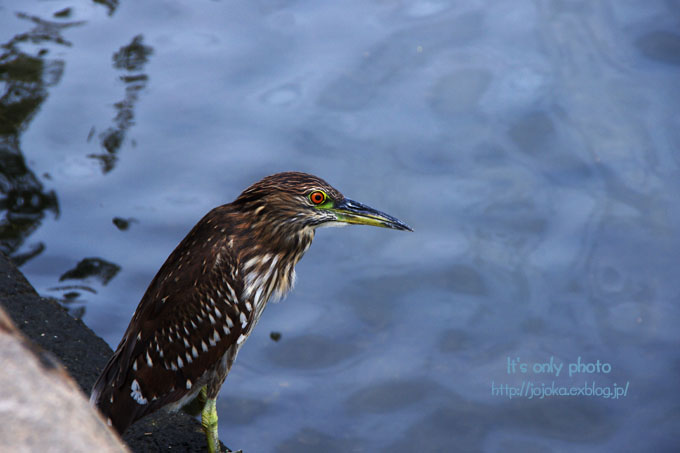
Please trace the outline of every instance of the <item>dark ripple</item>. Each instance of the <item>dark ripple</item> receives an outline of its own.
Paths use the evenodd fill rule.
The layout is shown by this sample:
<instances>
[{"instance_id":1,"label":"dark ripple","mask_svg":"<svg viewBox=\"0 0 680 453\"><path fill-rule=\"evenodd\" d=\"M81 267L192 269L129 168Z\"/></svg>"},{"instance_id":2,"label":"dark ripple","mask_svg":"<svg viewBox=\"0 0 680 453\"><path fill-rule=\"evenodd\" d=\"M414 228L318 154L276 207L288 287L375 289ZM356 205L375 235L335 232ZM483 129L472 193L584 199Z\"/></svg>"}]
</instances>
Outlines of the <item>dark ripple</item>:
<instances>
[{"instance_id":1,"label":"dark ripple","mask_svg":"<svg viewBox=\"0 0 680 453\"><path fill-rule=\"evenodd\" d=\"M680 35L665 31L654 31L643 36L637 39L635 44L646 57L661 62L676 65L680 65Z\"/></svg>"},{"instance_id":2,"label":"dark ripple","mask_svg":"<svg viewBox=\"0 0 680 453\"><path fill-rule=\"evenodd\" d=\"M551 141L555 136L555 129L552 121L546 112L533 112L523 117L510 128L509 134L511 139L523 152L534 155L550 151L549 145Z\"/></svg>"},{"instance_id":3,"label":"dark ripple","mask_svg":"<svg viewBox=\"0 0 680 453\"><path fill-rule=\"evenodd\" d=\"M425 287L457 295L481 297L488 295L489 291L481 273L473 267L460 264L451 264L444 267L433 266L420 272L416 272L386 276L378 276L357 281L347 293L340 295L344 300L344 304L351 306L362 321L376 328L380 328L390 323L396 313L394 309L395 301L407 299L414 289Z\"/></svg>"},{"instance_id":4,"label":"dark ripple","mask_svg":"<svg viewBox=\"0 0 680 453\"><path fill-rule=\"evenodd\" d=\"M371 101L379 90L395 77L421 65L443 48L450 46L462 46L480 38L482 34L482 14L474 12L460 15L457 19L442 21L438 23L429 23L425 26L420 25L409 29L405 29L393 34L369 51L366 57L349 74L341 75L329 84L320 95L318 102L323 107L330 110L345 111L354 111L360 109ZM423 52L418 52L412 36L418 36L418 44Z\"/></svg>"},{"instance_id":5,"label":"dark ripple","mask_svg":"<svg viewBox=\"0 0 680 453\"><path fill-rule=\"evenodd\" d=\"M489 71L479 68L466 68L440 78L436 83L429 97L429 102L432 109L437 113L445 117L456 114L468 114L476 108L479 100L486 91L492 79L492 75Z\"/></svg>"},{"instance_id":6,"label":"dark ripple","mask_svg":"<svg viewBox=\"0 0 680 453\"><path fill-rule=\"evenodd\" d=\"M443 396L441 407L420 419L404 432L403 437L397 438L392 445L382 451L389 452L402 451L484 451L488 436L497 430L519 430L526 433L571 442L592 444L605 441L613 436L618 424L604 405L574 398L552 398L547 405L546 401L536 400L516 399L505 404L490 406L485 404L468 401L453 393Z\"/></svg>"},{"instance_id":7,"label":"dark ripple","mask_svg":"<svg viewBox=\"0 0 680 453\"><path fill-rule=\"evenodd\" d=\"M268 405L263 401L256 399L240 398L227 396L225 395L218 400L218 405L224 410L220 410L220 422L229 425L246 425L252 423L262 415L266 413Z\"/></svg>"},{"instance_id":8,"label":"dark ripple","mask_svg":"<svg viewBox=\"0 0 680 453\"><path fill-rule=\"evenodd\" d=\"M336 365L357 353L357 347L348 343L339 343L318 335L308 335L293 338L278 343L277 346L269 348L268 353L269 359L278 366L289 368L304 369L311 369L324 368Z\"/></svg>"},{"instance_id":9,"label":"dark ripple","mask_svg":"<svg viewBox=\"0 0 680 453\"><path fill-rule=\"evenodd\" d=\"M363 388L350 395L346 402L348 408L348 412L353 414L368 413L384 413L396 411L412 405L420 401L427 396L429 389L435 385L430 380L400 380L386 381L371 385Z\"/></svg>"},{"instance_id":10,"label":"dark ripple","mask_svg":"<svg viewBox=\"0 0 680 453\"><path fill-rule=\"evenodd\" d=\"M335 437L311 428L303 428L290 438L278 445L276 451L280 453L285 453L289 452L294 453L316 453L320 452L329 453L344 453L357 451L357 447L366 443L358 439L352 439Z\"/></svg>"}]
</instances>

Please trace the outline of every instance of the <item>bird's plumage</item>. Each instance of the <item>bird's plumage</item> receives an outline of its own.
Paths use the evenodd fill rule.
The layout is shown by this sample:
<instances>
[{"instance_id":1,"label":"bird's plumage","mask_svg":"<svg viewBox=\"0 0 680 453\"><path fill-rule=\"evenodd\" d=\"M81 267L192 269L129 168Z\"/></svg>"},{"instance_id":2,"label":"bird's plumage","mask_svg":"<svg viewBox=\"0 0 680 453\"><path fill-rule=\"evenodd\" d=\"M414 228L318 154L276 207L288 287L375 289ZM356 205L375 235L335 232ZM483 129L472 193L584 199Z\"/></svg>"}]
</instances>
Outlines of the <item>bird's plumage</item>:
<instances>
[{"instance_id":1,"label":"bird's plumage","mask_svg":"<svg viewBox=\"0 0 680 453\"><path fill-rule=\"evenodd\" d=\"M341 215L353 215L351 211L367 207L345 199L343 195L320 178L302 173L291 172L272 175L249 187L234 202L214 208L198 222L167 259L147 289L119 345L94 386L91 399L120 433L140 418L166 405L181 406L195 397L202 387L207 387L207 398L215 398L241 346L252 330L270 297L282 297L293 285L295 277L294 267L311 244L315 228L325 223L337 222ZM371 211L367 215L372 225L379 221L392 228L409 229L406 225L378 211ZM351 219L344 222L359 223Z\"/></svg>"}]
</instances>

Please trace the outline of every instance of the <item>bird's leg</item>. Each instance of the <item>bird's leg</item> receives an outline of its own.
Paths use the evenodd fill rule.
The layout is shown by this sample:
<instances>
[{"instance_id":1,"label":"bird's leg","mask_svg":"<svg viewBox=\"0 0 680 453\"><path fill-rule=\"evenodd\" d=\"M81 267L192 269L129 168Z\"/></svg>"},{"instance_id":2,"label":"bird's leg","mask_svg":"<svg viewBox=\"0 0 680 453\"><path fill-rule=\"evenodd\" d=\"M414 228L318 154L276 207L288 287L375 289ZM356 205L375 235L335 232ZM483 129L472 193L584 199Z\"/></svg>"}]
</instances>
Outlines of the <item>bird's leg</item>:
<instances>
[{"instance_id":1,"label":"bird's leg","mask_svg":"<svg viewBox=\"0 0 680 453\"><path fill-rule=\"evenodd\" d=\"M187 404L182 407L181 410L191 416L195 417L202 413L203 409L205 406L207 399L207 387L203 386L197 396Z\"/></svg>"},{"instance_id":2,"label":"bird's leg","mask_svg":"<svg viewBox=\"0 0 680 453\"><path fill-rule=\"evenodd\" d=\"M207 440L209 453L220 452L220 446L218 434L218 417L216 409L216 398L208 398L202 411L202 418L201 422L204 433L205 432ZM201 390L201 392L205 391L205 388Z\"/></svg>"}]
</instances>

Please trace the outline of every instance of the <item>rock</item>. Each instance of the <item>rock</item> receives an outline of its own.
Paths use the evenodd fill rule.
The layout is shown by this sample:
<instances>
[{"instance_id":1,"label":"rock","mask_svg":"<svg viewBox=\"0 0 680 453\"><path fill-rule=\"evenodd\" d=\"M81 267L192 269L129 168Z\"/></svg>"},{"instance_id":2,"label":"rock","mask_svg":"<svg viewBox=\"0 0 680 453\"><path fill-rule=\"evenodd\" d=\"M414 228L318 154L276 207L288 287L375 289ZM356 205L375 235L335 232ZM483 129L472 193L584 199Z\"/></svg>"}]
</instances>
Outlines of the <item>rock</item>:
<instances>
[{"instance_id":1,"label":"rock","mask_svg":"<svg viewBox=\"0 0 680 453\"><path fill-rule=\"evenodd\" d=\"M55 301L39 297L33 288L5 255L0 252L0 305L14 321L15 328L5 314L0 314L0 438L0 444L9 451L127 451L115 434L89 405L88 401L90 389L112 353L108 345L79 320L72 318L63 307ZM169 450L188 452L205 452L206 442L199 421L181 412L175 413L160 411L139 421L127 430L123 438L132 452L153 452Z\"/></svg>"},{"instance_id":2,"label":"rock","mask_svg":"<svg viewBox=\"0 0 680 453\"><path fill-rule=\"evenodd\" d=\"M78 386L69 376L53 355L37 346L21 334L1 307L0 310L0 361L2 368L0 375L0 441L6 451L14 451L125 452L129 451L114 432L108 429L100 415L91 407Z\"/></svg>"}]
</instances>

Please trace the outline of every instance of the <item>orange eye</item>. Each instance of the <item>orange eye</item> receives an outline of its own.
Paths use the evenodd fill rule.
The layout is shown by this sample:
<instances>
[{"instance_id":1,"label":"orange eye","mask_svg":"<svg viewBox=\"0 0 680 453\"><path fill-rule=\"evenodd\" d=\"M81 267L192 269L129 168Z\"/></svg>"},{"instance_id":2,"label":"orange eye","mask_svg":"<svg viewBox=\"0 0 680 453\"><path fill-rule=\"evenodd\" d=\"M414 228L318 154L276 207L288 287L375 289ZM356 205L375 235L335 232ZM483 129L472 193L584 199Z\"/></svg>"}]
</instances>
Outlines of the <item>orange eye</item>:
<instances>
[{"instance_id":1,"label":"orange eye","mask_svg":"<svg viewBox=\"0 0 680 453\"><path fill-rule=\"evenodd\" d=\"M318 205L322 203L326 200L326 195L324 192L320 191L313 191L309 196L310 201L314 204Z\"/></svg>"}]
</instances>

